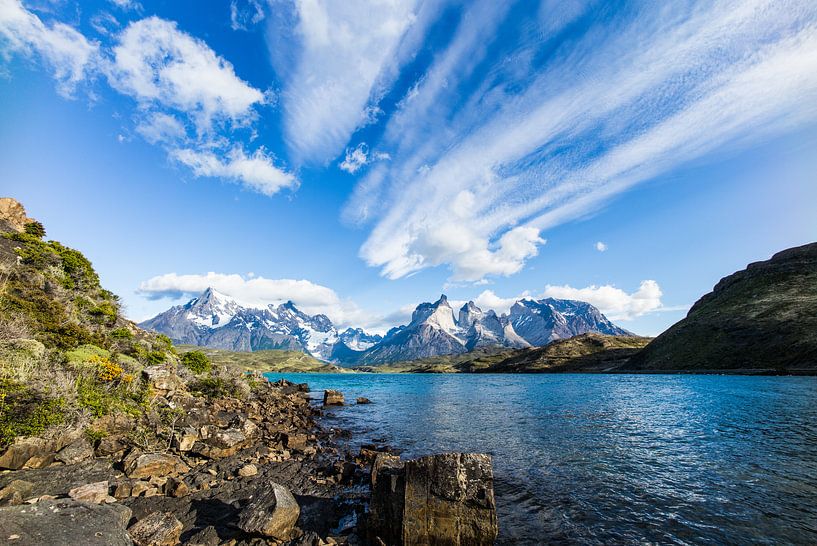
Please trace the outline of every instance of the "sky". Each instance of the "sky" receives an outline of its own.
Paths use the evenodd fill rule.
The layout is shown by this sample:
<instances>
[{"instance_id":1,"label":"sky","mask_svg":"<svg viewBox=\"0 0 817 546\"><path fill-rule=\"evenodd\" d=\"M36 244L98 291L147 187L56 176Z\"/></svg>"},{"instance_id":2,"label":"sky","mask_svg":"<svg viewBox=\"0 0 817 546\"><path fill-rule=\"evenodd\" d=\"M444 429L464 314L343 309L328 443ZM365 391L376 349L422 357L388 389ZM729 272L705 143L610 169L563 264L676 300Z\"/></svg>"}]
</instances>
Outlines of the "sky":
<instances>
[{"instance_id":1,"label":"sky","mask_svg":"<svg viewBox=\"0 0 817 546\"><path fill-rule=\"evenodd\" d=\"M810 0L629 2L562 0L499 2L492 0L228 0L221 2L122 0L0 0L0 193L20 200L52 237L87 254L105 286L121 296L127 317L142 321L211 287L247 302L274 303L290 300L306 312L327 314L339 327L360 326L377 333L407 321L414 306L445 293L456 305L468 300L503 313L520 297L558 297L590 301L625 329L654 336L675 322L722 277L786 248L817 240L817 3Z\"/></svg>"}]
</instances>

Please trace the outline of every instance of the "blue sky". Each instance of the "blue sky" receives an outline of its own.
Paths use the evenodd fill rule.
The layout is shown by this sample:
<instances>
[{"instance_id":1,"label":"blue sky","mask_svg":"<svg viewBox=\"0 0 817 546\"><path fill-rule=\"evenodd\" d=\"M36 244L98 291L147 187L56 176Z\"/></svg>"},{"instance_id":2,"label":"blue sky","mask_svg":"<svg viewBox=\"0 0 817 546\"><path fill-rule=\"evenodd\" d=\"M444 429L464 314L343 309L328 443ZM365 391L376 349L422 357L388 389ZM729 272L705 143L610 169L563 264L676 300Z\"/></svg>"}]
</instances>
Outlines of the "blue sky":
<instances>
[{"instance_id":1,"label":"blue sky","mask_svg":"<svg viewBox=\"0 0 817 546\"><path fill-rule=\"evenodd\" d=\"M339 325L359 325L378 331L406 320L413 306L445 292L455 302L471 299L502 312L518 297L566 297L591 301L625 328L654 336L683 316L690 305L724 276L781 249L817 240L817 4L809 1L608 2L543 0L538 2L248 0L197 2L0 0L0 193L18 198L47 227L50 236L87 253L107 286L122 296L128 316L140 321L211 286L246 301L274 303L290 299L309 312L325 312Z\"/></svg>"}]
</instances>

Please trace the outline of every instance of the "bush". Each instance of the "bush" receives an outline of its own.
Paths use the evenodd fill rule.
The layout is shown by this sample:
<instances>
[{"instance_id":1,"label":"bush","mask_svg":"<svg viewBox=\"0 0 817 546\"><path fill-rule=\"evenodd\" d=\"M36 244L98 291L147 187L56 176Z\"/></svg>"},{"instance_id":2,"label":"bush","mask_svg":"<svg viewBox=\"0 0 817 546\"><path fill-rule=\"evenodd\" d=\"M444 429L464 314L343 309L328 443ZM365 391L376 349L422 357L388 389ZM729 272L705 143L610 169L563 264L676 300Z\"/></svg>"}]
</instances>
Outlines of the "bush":
<instances>
[{"instance_id":1,"label":"bush","mask_svg":"<svg viewBox=\"0 0 817 546\"><path fill-rule=\"evenodd\" d=\"M18 383L0 380L0 449L12 443L17 436L33 436L41 434L48 428L62 423L65 419L64 401L60 398L48 398Z\"/></svg>"},{"instance_id":2,"label":"bush","mask_svg":"<svg viewBox=\"0 0 817 546\"><path fill-rule=\"evenodd\" d=\"M171 339L167 336L163 334L156 334L156 345L158 345L161 350L167 351L171 351L173 348L173 343Z\"/></svg>"},{"instance_id":3,"label":"bush","mask_svg":"<svg viewBox=\"0 0 817 546\"><path fill-rule=\"evenodd\" d=\"M97 323L100 324L112 325L116 321L118 313L118 309L116 305L108 301L103 301L103 302L89 310L92 320Z\"/></svg>"},{"instance_id":4,"label":"bush","mask_svg":"<svg viewBox=\"0 0 817 546\"><path fill-rule=\"evenodd\" d=\"M134 338L134 334L127 328L123 327L121 328L117 328L111 331L109 335L112 339L119 340L130 340Z\"/></svg>"},{"instance_id":5,"label":"bush","mask_svg":"<svg viewBox=\"0 0 817 546\"><path fill-rule=\"evenodd\" d=\"M235 396L237 392L235 385L219 377L208 377L197 380L188 386L193 394L206 397L210 399Z\"/></svg>"},{"instance_id":6,"label":"bush","mask_svg":"<svg viewBox=\"0 0 817 546\"><path fill-rule=\"evenodd\" d=\"M76 383L77 397L77 402L80 407L88 409L94 417L102 417L110 412L114 404L114 400L110 393L90 378L79 378Z\"/></svg>"},{"instance_id":7,"label":"bush","mask_svg":"<svg viewBox=\"0 0 817 546\"><path fill-rule=\"evenodd\" d=\"M211 371L212 367L210 360L202 351L195 350L185 353L181 356L181 363L196 374L207 373Z\"/></svg>"},{"instance_id":8,"label":"bush","mask_svg":"<svg viewBox=\"0 0 817 546\"><path fill-rule=\"evenodd\" d=\"M25 225L24 230L26 234L33 236L39 239L45 238L46 233L45 229L42 223L38 221L31 221Z\"/></svg>"}]
</instances>

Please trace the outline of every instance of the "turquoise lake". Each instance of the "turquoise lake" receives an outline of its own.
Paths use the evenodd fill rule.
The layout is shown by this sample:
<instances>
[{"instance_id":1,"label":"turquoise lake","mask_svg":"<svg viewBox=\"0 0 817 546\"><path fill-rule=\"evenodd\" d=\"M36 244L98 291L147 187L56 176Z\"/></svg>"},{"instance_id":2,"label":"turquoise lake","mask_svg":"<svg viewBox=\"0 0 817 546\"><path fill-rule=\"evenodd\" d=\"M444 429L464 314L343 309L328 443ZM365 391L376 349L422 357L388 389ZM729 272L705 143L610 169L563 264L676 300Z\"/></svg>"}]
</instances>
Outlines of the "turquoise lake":
<instances>
[{"instance_id":1,"label":"turquoise lake","mask_svg":"<svg viewBox=\"0 0 817 546\"><path fill-rule=\"evenodd\" d=\"M355 396L367 396L374 404L327 409L321 424L352 430L351 448L370 442L391 444L408 457L447 451L489 452L493 458L501 544L583 543L762 544L817 544L817 378L667 375L602 375L266 374L273 380L281 378L309 384L311 391L338 388L353 405Z\"/></svg>"}]
</instances>

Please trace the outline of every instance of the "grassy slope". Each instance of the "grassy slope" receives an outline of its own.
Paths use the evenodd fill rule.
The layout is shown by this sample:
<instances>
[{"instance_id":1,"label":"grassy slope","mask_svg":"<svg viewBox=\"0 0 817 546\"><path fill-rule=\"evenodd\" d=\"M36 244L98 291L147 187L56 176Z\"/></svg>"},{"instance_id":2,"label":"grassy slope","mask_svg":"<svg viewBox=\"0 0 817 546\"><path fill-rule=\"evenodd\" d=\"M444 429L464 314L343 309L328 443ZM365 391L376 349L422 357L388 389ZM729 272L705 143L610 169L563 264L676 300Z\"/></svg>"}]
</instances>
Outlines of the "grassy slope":
<instances>
[{"instance_id":1,"label":"grassy slope","mask_svg":"<svg viewBox=\"0 0 817 546\"><path fill-rule=\"evenodd\" d=\"M687 317L662 334L624 367L629 370L734 370L738 371L763 370L779 373L801 372L810 373L817 371L817 243L779 252L770 260L756 263L721 280L711 293L704 296L693 306Z\"/></svg>"},{"instance_id":2,"label":"grassy slope","mask_svg":"<svg viewBox=\"0 0 817 546\"><path fill-rule=\"evenodd\" d=\"M282 350L267 350L251 352L239 352L188 345L182 345L175 348L181 353L197 350L205 353L213 364L239 368L250 371L291 373L296 372L331 373L345 371L341 368L318 360L302 352Z\"/></svg>"}]
</instances>

